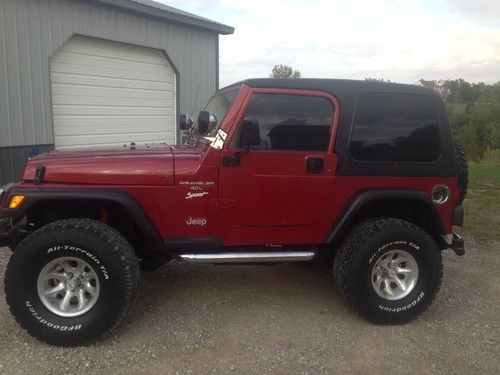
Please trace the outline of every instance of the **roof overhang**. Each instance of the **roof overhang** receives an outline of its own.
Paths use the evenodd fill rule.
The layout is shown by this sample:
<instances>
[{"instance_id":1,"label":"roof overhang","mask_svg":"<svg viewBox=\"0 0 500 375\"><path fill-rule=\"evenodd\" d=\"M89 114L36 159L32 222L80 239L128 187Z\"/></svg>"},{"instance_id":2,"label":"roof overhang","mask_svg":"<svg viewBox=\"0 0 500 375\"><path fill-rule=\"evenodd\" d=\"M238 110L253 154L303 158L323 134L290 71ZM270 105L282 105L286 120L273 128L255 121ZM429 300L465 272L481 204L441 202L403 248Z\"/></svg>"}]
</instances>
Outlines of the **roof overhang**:
<instances>
[{"instance_id":1,"label":"roof overhang","mask_svg":"<svg viewBox=\"0 0 500 375\"><path fill-rule=\"evenodd\" d=\"M93 1L114 7L149 16L163 19L172 22L208 30L225 35L234 33L234 28L184 11L150 0L93 0Z\"/></svg>"}]
</instances>

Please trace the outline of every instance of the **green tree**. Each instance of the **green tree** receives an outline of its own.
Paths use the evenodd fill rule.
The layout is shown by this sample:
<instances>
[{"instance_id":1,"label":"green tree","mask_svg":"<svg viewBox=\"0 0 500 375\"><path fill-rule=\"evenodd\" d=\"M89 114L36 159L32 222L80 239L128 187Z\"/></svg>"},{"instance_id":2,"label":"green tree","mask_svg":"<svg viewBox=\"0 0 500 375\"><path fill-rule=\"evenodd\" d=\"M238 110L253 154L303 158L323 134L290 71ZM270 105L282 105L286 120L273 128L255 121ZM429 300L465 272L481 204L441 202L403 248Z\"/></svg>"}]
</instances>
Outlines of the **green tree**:
<instances>
[{"instance_id":1,"label":"green tree","mask_svg":"<svg viewBox=\"0 0 500 375\"><path fill-rule=\"evenodd\" d=\"M390 79L380 78L367 77L366 76L365 81L372 82L384 82L391 83L391 81Z\"/></svg>"},{"instance_id":2,"label":"green tree","mask_svg":"<svg viewBox=\"0 0 500 375\"><path fill-rule=\"evenodd\" d=\"M439 86L438 81L434 80L428 80L420 79L418 82L421 86L433 89L437 91L439 91Z\"/></svg>"},{"instance_id":3,"label":"green tree","mask_svg":"<svg viewBox=\"0 0 500 375\"><path fill-rule=\"evenodd\" d=\"M488 150L500 149L500 82L493 85L489 85L482 89L484 92L470 108L466 115L466 125L456 134L459 140L472 160L480 161Z\"/></svg>"},{"instance_id":4,"label":"green tree","mask_svg":"<svg viewBox=\"0 0 500 375\"><path fill-rule=\"evenodd\" d=\"M301 78L301 74L299 70L295 70L291 67L286 65L279 64L274 66L271 73L270 78L286 79L290 79L290 78L294 79Z\"/></svg>"},{"instance_id":5,"label":"green tree","mask_svg":"<svg viewBox=\"0 0 500 375\"><path fill-rule=\"evenodd\" d=\"M422 86L430 88L435 90L442 96L443 100L447 103L457 104L458 103L466 105L467 112L483 93L484 95L489 86L483 82L475 83L470 83L461 78L457 79L451 80L430 80L420 79L418 83Z\"/></svg>"},{"instance_id":6,"label":"green tree","mask_svg":"<svg viewBox=\"0 0 500 375\"><path fill-rule=\"evenodd\" d=\"M390 83L392 82L388 79L380 78L367 77L366 76L365 81L378 82L383 82Z\"/></svg>"}]
</instances>

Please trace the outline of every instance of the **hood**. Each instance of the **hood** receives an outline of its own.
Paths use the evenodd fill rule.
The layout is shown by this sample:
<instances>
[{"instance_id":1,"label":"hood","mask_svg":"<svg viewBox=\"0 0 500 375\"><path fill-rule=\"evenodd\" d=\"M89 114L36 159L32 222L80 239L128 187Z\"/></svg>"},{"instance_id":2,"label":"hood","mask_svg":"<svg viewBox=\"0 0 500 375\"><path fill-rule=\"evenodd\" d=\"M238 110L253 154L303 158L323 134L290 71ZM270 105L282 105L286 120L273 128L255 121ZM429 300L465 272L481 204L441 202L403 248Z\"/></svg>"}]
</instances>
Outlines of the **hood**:
<instances>
[{"instance_id":1,"label":"hood","mask_svg":"<svg viewBox=\"0 0 500 375\"><path fill-rule=\"evenodd\" d=\"M33 181L38 167L45 167L44 182L55 183L104 185L144 185L157 186L174 185L174 158L171 147L163 145L161 146L138 146L134 148L92 149L64 151L54 151L31 158L27 164L23 176L23 181Z\"/></svg>"}]
</instances>

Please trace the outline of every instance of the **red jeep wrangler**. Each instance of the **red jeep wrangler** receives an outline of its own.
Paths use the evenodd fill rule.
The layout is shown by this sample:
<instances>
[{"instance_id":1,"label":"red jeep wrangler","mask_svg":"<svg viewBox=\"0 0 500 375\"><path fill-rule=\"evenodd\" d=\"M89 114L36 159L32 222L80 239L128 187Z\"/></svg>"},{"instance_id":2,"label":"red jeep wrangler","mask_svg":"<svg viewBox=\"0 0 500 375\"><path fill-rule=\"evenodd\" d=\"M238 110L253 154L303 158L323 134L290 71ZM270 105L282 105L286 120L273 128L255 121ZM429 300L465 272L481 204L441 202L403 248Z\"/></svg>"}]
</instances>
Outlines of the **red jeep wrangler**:
<instances>
[{"instance_id":1,"label":"red jeep wrangler","mask_svg":"<svg viewBox=\"0 0 500 375\"><path fill-rule=\"evenodd\" d=\"M187 145L134 145L119 149L56 151L30 159L19 182L5 186L0 197L0 245L13 249L5 277L5 292L11 312L24 329L41 340L56 345L78 345L107 335L120 324L135 298L142 268L154 269L173 259L184 262L241 263L305 261L324 256L333 258L333 275L340 293L350 306L368 320L380 324L405 323L430 306L442 282L442 250L450 248L462 256L465 243L452 229L463 224L463 201L467 186L467 165L462 151L453 143L444 103L434 91L416 86L359 81L315 79L283 80L251 79L222 89L213 96L194 124L188 116L181 116L181 129L187 130Z\"/></svg>"}]
</instances>

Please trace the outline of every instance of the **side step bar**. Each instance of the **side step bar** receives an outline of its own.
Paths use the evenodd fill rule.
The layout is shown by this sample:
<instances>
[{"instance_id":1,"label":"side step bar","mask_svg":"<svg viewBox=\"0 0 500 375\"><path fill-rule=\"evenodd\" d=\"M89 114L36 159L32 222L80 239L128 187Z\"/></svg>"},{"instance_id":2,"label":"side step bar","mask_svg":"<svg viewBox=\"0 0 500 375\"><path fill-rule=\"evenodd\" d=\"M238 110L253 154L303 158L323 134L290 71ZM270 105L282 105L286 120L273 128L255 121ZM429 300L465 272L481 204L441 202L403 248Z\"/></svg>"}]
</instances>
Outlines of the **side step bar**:
<instances>
[{"instance_id":1,"label":"side step bar","mask_svg":"<svg viewBox=\"0 0 500 375\"><path fill-rule=\"evenodd\" d=\"M180 260L187 262L198 263L248 263L285 262L304 261L313 259L316 253L311 251L287 252L244 252L222 253L214 253L180 254L179 256Z\"/></svg>"}]
</instances>

